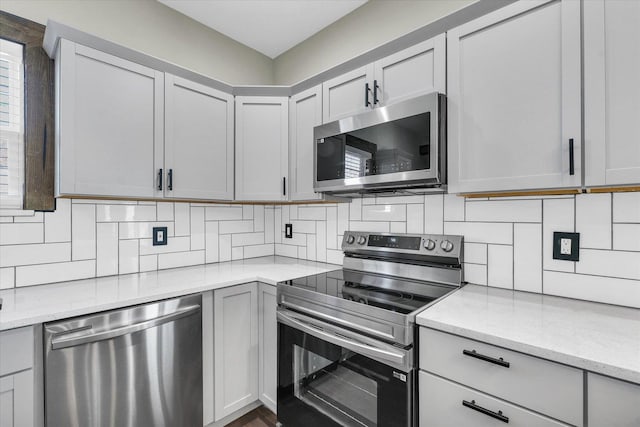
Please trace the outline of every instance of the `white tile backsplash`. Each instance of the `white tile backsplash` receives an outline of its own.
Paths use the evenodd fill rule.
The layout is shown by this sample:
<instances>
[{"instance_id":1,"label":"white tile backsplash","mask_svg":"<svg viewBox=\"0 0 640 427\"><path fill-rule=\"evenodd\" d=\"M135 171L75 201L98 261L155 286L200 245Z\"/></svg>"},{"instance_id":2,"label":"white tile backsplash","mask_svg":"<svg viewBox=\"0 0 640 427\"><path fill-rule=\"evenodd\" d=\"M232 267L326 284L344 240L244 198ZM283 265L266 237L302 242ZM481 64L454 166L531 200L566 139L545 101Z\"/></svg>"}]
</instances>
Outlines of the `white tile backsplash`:
<instances>
[{"instance_id":1,"label":"white tile backsplash","mask_svg":"<svg viewBox=\"0 0 640 427\"><path fill-rule=\"evenodd\" d=\"M111 201L58 199L56 211L19 216L24 222L3 215L0 224L0 288L46 283L60 280L144 271L276 254L338 264L342 262L341 243L345 230L404 233L461 234L465 237L465 280L472 283L640 307L640 192L551 197L523 197L492 199L466 199L453 195L434 194L423 196L379 197L354 200L350 203L268 206L209 205L193 203ZM580 262L557 261L551 258L551 240L553 231L581 232ZM150 229L154 226L167 226L169 239L166 246L152 246ZM294 239L284 239L284 223L294 224ZM76 256L93 258L71 262L72 245Z\"/></svg>"}]
</instances>

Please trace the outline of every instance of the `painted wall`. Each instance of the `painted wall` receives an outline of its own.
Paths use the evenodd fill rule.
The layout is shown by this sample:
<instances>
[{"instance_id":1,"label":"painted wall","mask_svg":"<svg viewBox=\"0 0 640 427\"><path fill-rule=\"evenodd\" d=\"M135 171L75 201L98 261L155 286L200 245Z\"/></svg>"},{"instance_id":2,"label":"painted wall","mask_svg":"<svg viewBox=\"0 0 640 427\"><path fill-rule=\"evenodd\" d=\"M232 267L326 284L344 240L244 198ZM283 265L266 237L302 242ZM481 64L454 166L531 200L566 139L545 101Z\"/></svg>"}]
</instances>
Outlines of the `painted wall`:
<instances>
[{"instance_id":1,"label":"painted wall","mask_svg":"<svg viewBox=\"0 0 640 427\"><path fill-rule=\"evenodd\" d=\"M0 5L1 10L44 24L51 19L105 39L179 65L210 77L232 84L273 84L273 62L270 58L213 30L171 9L154 0L90 0L1 0Z\"/></svg>"},{"instance_id":2,"label":"painted wall","mask_svg":"<svg viewBox=\"0 0 640 427\"><path fill-rule=\"evenodd\" d=\"M474 2L474 0L431 0L427 1L411 0L370 0L369 2L281 55L274 60L274 73L275 83L281 85L291 85L335 66L447 15Z\"/></svg>"}]
</instances>

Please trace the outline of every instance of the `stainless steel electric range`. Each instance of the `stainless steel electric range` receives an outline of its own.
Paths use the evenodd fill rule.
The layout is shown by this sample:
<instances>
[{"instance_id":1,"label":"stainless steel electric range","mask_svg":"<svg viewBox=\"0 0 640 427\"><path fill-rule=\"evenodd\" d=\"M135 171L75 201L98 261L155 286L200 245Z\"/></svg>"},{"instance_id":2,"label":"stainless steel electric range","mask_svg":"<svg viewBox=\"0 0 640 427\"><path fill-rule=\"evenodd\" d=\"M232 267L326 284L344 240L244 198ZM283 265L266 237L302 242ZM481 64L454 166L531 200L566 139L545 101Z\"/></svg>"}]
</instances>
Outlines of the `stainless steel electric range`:
<instances>
[{"instance_id":1,"label":"stainless steel electric range","mask_svg":"<svg viewBox=\"0 0 640 427\"><path fill-rule=\"evenodd\" d=\"M344 254L343 269L279 283L277 288L278 312L278 422L285 427L310 426L318 427L331 426L417 426L416 395L416 368L417 330L415 326L415 315L463 285L463 236L345 232L342 244Z\"/></svg>"}]
</instances>

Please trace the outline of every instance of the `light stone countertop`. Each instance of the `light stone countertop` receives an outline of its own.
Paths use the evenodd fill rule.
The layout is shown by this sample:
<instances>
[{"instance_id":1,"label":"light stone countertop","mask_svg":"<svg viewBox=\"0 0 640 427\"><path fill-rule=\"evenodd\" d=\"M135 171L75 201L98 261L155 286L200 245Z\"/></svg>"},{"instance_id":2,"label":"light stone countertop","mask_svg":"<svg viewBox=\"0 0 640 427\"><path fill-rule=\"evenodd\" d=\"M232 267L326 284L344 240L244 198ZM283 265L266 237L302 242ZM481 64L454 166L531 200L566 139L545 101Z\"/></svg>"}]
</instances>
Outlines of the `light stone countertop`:
<instances>
[{"instance_id":1,"label":"light stone countertop","mask_svg":"<svg viewBox=\"0 0 640 427\"><path fill-rule=\"evenodd\" d=\"M341 266L301 260L277 256L266 257L133 274L106 277L11 289L0 291L0 297L3 301L0 313L0 331L35 324L134 305L256 281L274 285L278 282L304 276L312 275L341 268Z\"/></svg>"},{"instance_id":2,"label":"light stone countertop","mask_svg":"<svg viewBox=\"0 0 640 427\"><path fill-rule=\"evenodd\" d=\"M640 384L640 309L630 308L550 296L468 284L427 309L417 316L416 322L420 325L499 346L579 368Z\"/></svg>"}]
</instances>

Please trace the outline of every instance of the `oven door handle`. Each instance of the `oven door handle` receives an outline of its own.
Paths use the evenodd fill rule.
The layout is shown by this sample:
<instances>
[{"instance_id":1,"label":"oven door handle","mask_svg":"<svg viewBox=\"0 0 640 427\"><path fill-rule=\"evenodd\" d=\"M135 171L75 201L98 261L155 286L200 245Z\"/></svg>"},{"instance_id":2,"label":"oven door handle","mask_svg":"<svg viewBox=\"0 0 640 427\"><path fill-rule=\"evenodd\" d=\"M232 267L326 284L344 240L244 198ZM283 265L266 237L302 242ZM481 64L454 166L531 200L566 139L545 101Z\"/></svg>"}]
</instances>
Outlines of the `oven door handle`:
<instances>
[{"instance_id":1,"label":"oven door handle","mask_svg":"<svg viewBox=\"0 0 640 427\"><path fill-rule=\"evenodd\" d=\"M395 351L388 349L384 349L356 341L340 335L333 334L312 326L291 316L281 311L277 311L277 316L278 322L288 325L296 329L320 339L382 362L389 362L398 366L404 366L406 363L406 355L399 351Z\"/></svg>"}]
</instances>

